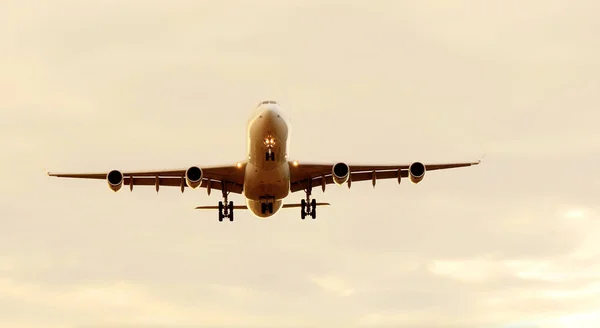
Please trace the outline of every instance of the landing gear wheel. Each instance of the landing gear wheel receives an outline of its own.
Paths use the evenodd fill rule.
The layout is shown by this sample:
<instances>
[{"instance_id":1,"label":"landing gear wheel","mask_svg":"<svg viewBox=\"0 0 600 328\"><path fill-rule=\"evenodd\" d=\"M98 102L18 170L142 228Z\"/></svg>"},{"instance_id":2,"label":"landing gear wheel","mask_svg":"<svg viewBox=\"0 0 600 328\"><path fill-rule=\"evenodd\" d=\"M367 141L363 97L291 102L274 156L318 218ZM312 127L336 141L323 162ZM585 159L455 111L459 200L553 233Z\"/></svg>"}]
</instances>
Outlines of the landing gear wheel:
<instances>
[{"instance_id":1,"label":"landing gear wheel","mask_svg":"<svg viewBox=\"0 0 600 328\"><path fill-rule=\"evenodd\" d=\"M306 200L302 199L301 202L301 219L304 220L306 216Z\"/></svg>"},{"instance_id":2,"label":"landing gear wheel","mask_svg":"<svg viewBox=\"0 0 600 328\"><path fill-rule=\"evenodd\" d=\"M267 212L267 204L265 203L261 203L261 213L264 214Z\"/></svg>"},{"instance_id":3,"label":"landing gear wheel","mask_svg":"<svg viewBox=\"0 0 600 328\"><path fill-rule=\"evenodd\" d=\"M273 214L273 203L268 203L268 210L270 214Z\"/></svg>"},{"instance_id":4,"label":"landing gear wheel","mask_svg":"<svg viewBox=\"0 0 600 328\"><path fill-rule=\"evenodd\" d=\"M224 207L223 203L221 200L218 205L219 209L218 208L219 212L219 222L222 222L224 218L225 217L223 213Z\"/></svg>"},{"instance_id":5,"label":"landing gear wheel","mask_svg":"<svg viewBox=\"0 0 600 328\"><path fill-rule=\"evenodd\" d=\"M309 215L314 219L316 219L316 210L317 204L315 199L311 200L306 200L302 199L301 202L301 219L305 219L307 215Z\"/></svg>"},{"instance_id":6,"label":"landing gear wheel","mask_svg":"<svg viewBox=\"0 0 600 328\"><path fill-rule=\"evenodd\" d=\"M223 182L221 187L223 199L222 201L219 201L218 205L219 217L219 221L222 222L224 218L229 218L229 221L233 221L234 217L233 213L234 207L233 203L232 201L228 201L228 196L229 192L227 190L227 185Z\"/></svg>"},{"instance_id":7,"label":"landing gear wheel","mask_svg":"<svg viewBox=\"0 0 600 328\"><path fill-rule=\"evenodd\" d=\"M315 199L311 199L312 184L312 180L311 179L307 179L306 184L307 182L307 188L305 189L306 195L306 199L302 199L301 202L301 219L305 219L307 215L309 215L314 219L316 219L316 211L317 203Z\"/></svg>"}]
</instances>

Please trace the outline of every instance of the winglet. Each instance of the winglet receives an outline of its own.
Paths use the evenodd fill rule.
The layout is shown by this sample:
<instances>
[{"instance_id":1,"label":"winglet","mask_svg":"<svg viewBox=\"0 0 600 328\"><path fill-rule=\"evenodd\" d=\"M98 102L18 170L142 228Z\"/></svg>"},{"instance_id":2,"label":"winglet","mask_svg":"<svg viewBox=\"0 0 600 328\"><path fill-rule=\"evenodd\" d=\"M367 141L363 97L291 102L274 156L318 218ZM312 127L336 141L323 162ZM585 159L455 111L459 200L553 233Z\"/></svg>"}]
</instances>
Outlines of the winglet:
<instances>
[{"instance_id":1,"label":"winglet","mask_svg":"<svg viewBox=\"0 0 600 328\"><path fill-rule=\"evenodd\" d=\"M50 176L50 173L45 169L47 168L43 168L44 171L47 176Z\"/></svg>"},{"instance_id":2,"label":"winglet","mask_svg":"<svg viewBox=\"0 0 600 328\"><path fill-rule=\"evenodd\" d=\"M487 155L487 153L483 153L485 154L478 160L477 164L480 164L485 156Z\"/></svg>"}]
</instances>

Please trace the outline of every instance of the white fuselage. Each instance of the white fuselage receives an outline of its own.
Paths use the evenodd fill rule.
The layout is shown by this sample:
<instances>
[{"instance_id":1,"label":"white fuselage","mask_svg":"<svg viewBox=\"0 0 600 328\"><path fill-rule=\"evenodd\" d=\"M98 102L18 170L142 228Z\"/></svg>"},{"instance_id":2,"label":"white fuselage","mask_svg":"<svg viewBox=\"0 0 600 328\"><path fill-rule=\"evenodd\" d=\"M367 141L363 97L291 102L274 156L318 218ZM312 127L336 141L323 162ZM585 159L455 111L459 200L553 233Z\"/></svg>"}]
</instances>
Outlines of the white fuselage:
<instances>
[{"instance_id":1,"label":"white fuselage","mask_svg":"<svg viewBox=\"0 0 600 328\"><path fill-rule=\"evenodd\" d=\"M274 103L258 105L256 115L250 121L248 125L248 152L243 191L248 208L252 213L260 218L266 218L272 216L281 208L283 200L290 192L290 169L287 157L290 128L280 111L278 105ZM268 211L263 214L261 209L262 203L273 203L273 212Z\"/></svg>"}]
</instances>

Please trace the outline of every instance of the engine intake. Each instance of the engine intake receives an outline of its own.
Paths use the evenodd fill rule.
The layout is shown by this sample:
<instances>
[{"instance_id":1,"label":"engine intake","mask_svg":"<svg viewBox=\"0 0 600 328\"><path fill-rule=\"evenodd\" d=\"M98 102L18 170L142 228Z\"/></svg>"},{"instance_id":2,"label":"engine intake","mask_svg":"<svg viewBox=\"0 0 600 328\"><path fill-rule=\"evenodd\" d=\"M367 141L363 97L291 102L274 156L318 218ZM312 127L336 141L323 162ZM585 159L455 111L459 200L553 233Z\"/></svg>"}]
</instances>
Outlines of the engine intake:
<instances>
[{"instance_id":1,"label":"engine intake","mask_svg":"<svg viewBox=\"0 0 600 328\"><path fill-rule=\"evenodd\" d=\"M348 165L340 162L341 163L336 163L332 168L332 174L333 180L336 184L341 185L347 182L350 176L350 169Z\"/></svg>"},{"instance_id":2,"label":"engine intake","mask_svg":"<svg viewBox=\"0 0 600 328\"><path fill-rule=\"evenodd\" d=\"M185 179L186 177L186 185L192 189L196 189L201 185L203 176L203 172L201 168L194 166L192 166L186 170Z\"/></svg>"},{"instance_id":3,"label":"engine intake","mask_svg":"<svg viewBox=\"0 0 600 328\"><path fill-rule=\"evenodd\" d=\"M422 181L424 177L426 170L425 165L420 162L415 162L410 165L409 170L409 177L412 183L416 184Z\"/></svg>"},{"instance_id":4,"label":"engine intake","mask_svg":"<svg viewBox=\"0 0 600 328\"><path fill-rule=\"evenodd\" d=\"M115 192L119 191L122 187L124 178L123 173L117 170L112 170L107 174L107 178L106 179L110 189Z\"/></svg>"}]
</instances>

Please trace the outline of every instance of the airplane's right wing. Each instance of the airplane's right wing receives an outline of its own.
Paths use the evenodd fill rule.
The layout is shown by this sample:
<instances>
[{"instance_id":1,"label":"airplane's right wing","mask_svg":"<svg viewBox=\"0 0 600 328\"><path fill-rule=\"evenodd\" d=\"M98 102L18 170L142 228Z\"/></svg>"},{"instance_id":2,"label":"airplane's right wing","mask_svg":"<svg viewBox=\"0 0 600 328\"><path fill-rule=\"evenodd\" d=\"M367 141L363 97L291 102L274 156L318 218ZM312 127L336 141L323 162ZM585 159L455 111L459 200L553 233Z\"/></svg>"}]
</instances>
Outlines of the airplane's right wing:
<instances>
[{"instance_id":1,"label":"airplane's right wing","mask_svg":"<svg viewBox=\"0 0 600 328\"><path fill-rule=\"evenodd\" d=\"M128 186L132 191L134 186L154 186L157 192L161 186L179 187L182 193L185 188L206 188L210 193L210 189L223 190L224 187L229 192L240 194L242 193L245 173L245 163L239 163L238 165L224 166L215 166L202 168L195 166L186 169L166 170L144 171L127 171L123 172L115 170L109 172L95 173L46 173L50 176L62 178L91 179L106 180L110 188L114 191L120 190L123 185Z\"/></svg>"}]
</instances>

